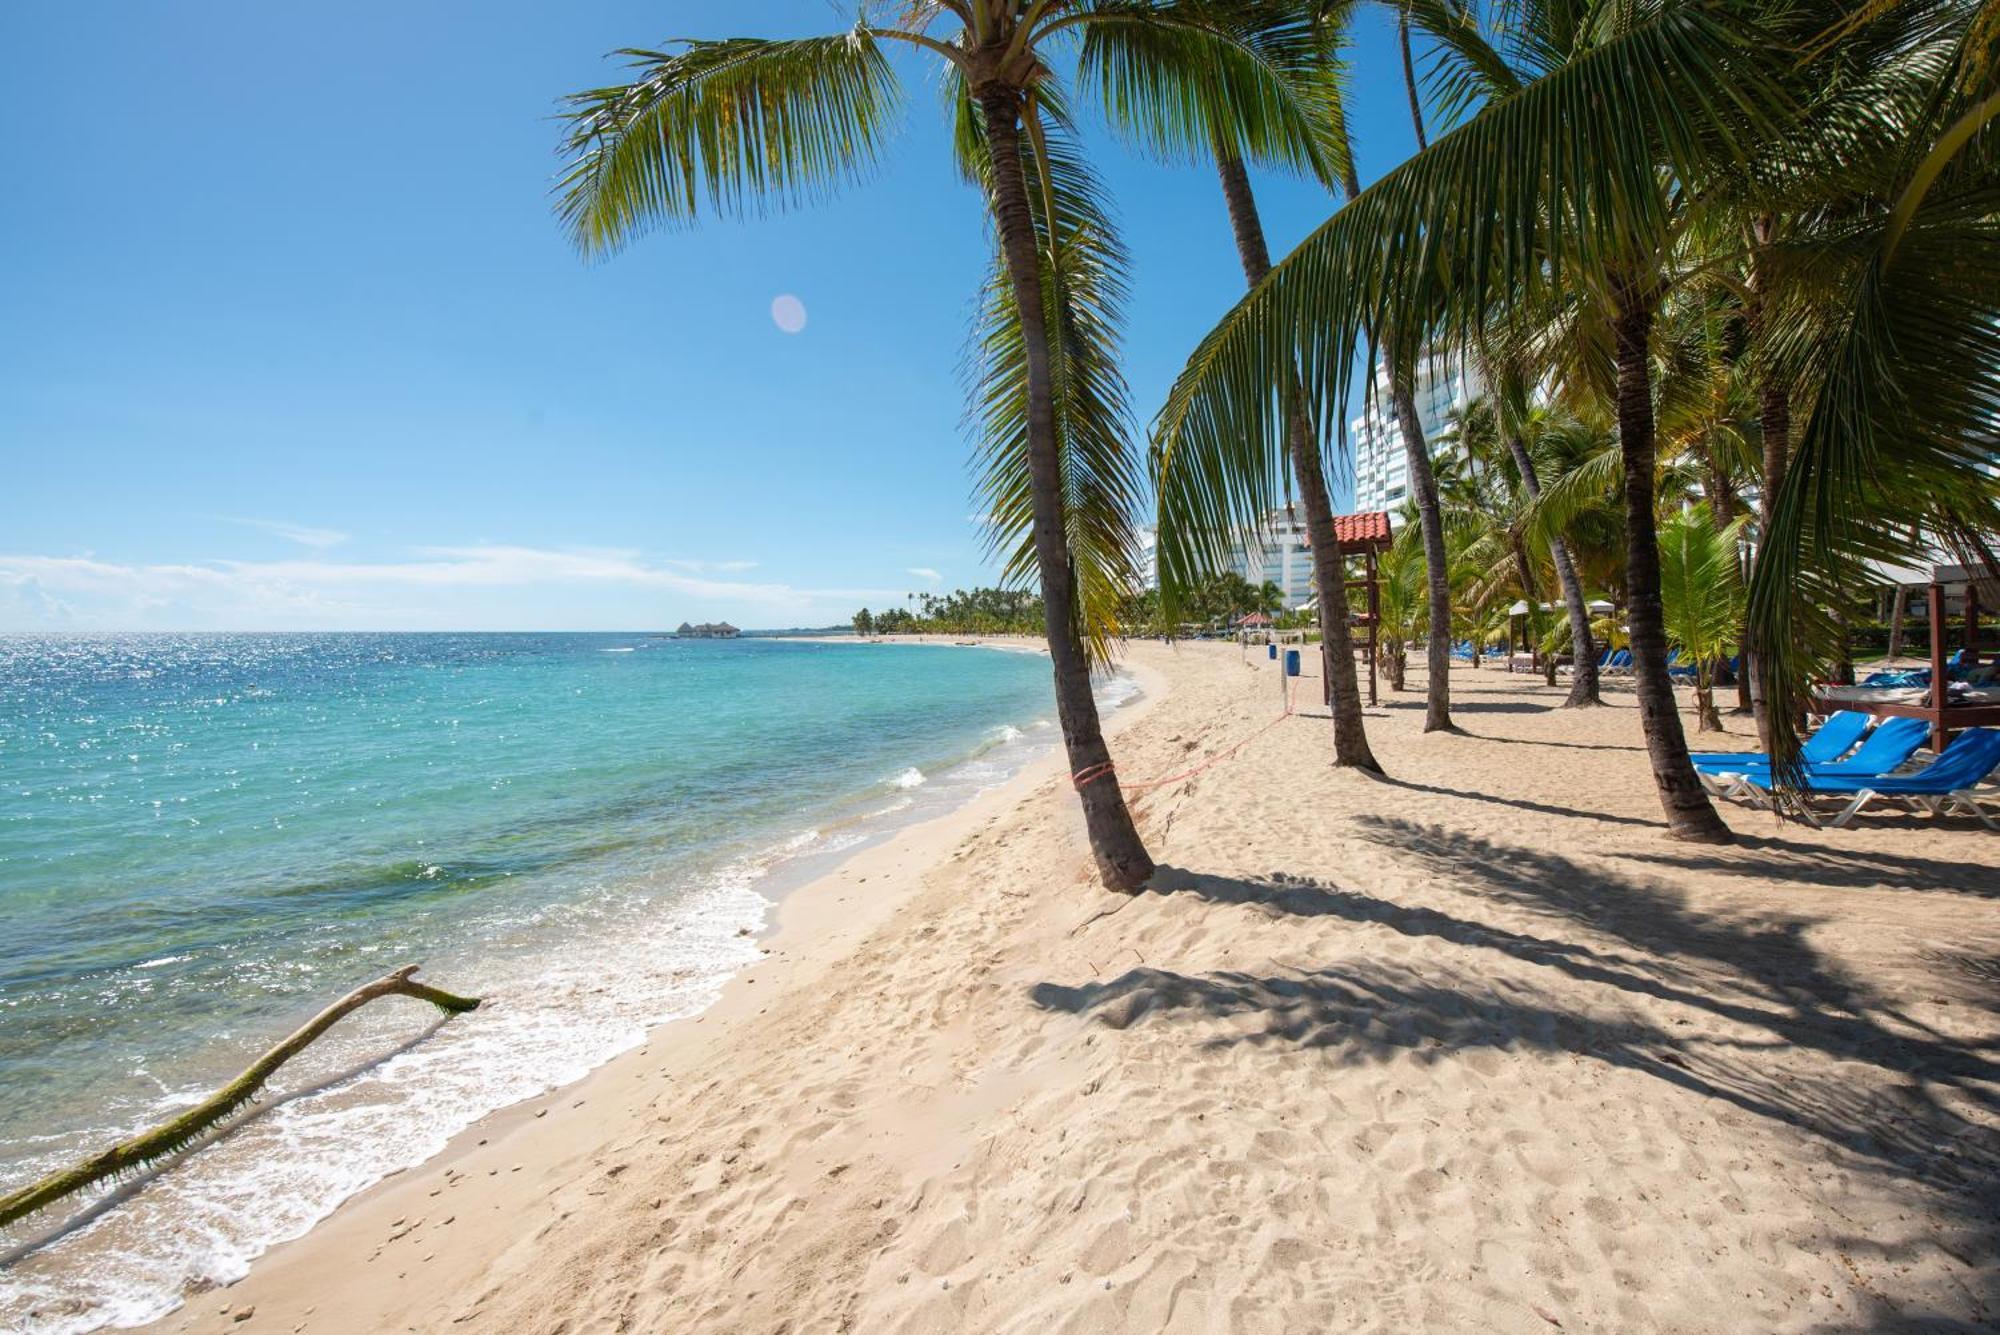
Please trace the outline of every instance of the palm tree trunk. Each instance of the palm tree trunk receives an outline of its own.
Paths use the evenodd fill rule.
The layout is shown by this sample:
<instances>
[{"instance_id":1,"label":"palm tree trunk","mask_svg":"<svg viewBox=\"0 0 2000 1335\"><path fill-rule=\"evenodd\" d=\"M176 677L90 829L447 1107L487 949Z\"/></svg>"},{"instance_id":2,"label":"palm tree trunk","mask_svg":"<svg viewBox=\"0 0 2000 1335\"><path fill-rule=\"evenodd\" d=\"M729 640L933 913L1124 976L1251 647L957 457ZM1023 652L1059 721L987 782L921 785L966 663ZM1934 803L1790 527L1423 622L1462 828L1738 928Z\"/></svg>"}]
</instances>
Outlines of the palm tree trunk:
<instances>
[{"instance_id":1,"label":"palm tree trunk","mask_svg":"<svg viewBox=\"0 0 2000 1335\"><path fill-rule=\"evenodd\" d=\"M1892 661L1900 656L1903 647L1905 622L1907 614L1908 592L1906 587L1898 584L1893 594L1887 648L1887 659Z\"/></svg>"},{"instance_id":2,"label":"palm tree trunk","mask_svg":"<svg viewBox=\"0 0 2000 1335\"><path fill-rule=\"evenodd\" d=\"M1613 284L1618 420L1627 529L1627 593L1634 685L1654 778L1673 838L1725 844L1733 838L1710 804L1691 763L1668 670L1655 513L1656 441L1651 397L1649 347L1654 297L1622 280Z\"/></svg>"},{"instance_id":3,"label":"palm tree trunk","mask_svg":"<svg viewBox=\"0 0 2000 1335\"><path fill-rule=\"evenodd\" d=\"M1305 511L1320 605L1323 667L1329 685L1334 726L1335 764L1382 773L1366 738L1347 600L1345 559L1338 540L1315 429L1306 411L1295 395L1288 407L1288 448L1295 480ZM1217 148L1215 159L1229 216L1247 285L1254 288L1271 270L1269 251L1245 167L1237 155Z\"/></svg>"},{"instance_id":4,"label":"palm tree trunk","mask_svg":"<svg viewBox=\"0 0 2000 1335\"><path fill-rule=\"evenodd\" d=\"M1725 731L1715 704L1713 688L1713 664L1701 663L1696 665L1695 689L1697 709L1698 732Z\"/></svg>"},{"instance_id":5,"label":"palm tree trunk","mask_svg":"<svg viewBox=\"0 0 2000 1335\"><path fill-rule=\"evenodd\" d=\"M1735 519L1741 506L1740 498L1726 471L1712 458L1707 469L1704 488L1709 498L1712 523L1718 533L1724 532ZM1755 712L1750 688L1746 631L1739 639L1738 670L1736 674L1737 714ZM1711 676L1709 683L1711 711L1714 677L1719 667L1719 663L1704 668ZM1702 715L1698 731L1710 731L1708 715ZM1751 571L1744 567L1740 572L1746 588ZM1722 730L1719 713L1715 717L1715 730ZM1739 558L1739 566L1746 564Z\"/></svg>"},{"instance_id":6,"label":"palm tree trunk","mask_svg":"<svg viewBox=\"0 0 2000 1335\"><path fill-rule=\"evenodd\" d=\"M1790 412L1788 388L1767 377L1758 387L1759 415L1762 438L1762 474L1759 507L1760 534L1769 534L1778 495L1783 483L1789 460ZM1754 636L1746 634L1752 703L1761 745L1766 754L1772 754L1773 738L1765 701L1768 693L1765 657L1758 649ZM1764 294L1760 266L1753 255L1749 281L1748 317L1753 331L1762 331ZM1753 221L1753 235L1760 248L1770 242L1776 224L1772 216L1764 213ZM1758 559L1763 554L1760 541Z\"/></svg>"},{"instance_id":7,"label":"palm tree trunk","mask_svg":"<svg viewBox=\"0 0 2000 1335\"><path fill-rule=\"evenodd\" d=\"M1588 611L1581 584L1565 542L1560 536L1550 537L1551 557L1556 570L1571 632L1574 667L1571 690L1564 707L1593 706L1602 704L1597 661L1598 653L1590 627ZM1509 448L1530 499L1538 500L1541 494L1537 470L1523 440L1510 431L1507 436Z\"/></svg>"},{"instance_id":8,"label":"palm tree trunk","mask_svg":"<svg viewBox=\"0 0 2000 1335\"><path fill-rule=\"evenodd\" d=\"M1427 136L1414 67L1409 28L1409 15L1407 6L1398 6L1398 34L1404 79L1419 152L1427 147Z\"/></svg>"},{"instance_id":9,"label":"palm tree trunk","mask_svg":"<svg viewBox=\"0 0 2000 1335\"><path fill-rule=\"evenodd\" d=\"M1782 485L1788 462L1790 421L1789 396L1785 388L1767 383L1759 388L1760 421L1763 443L1763 482L1760 500L1760 524L1764 534L1770 531L1778 490ZM1751 694L1760 740L1766 754L1771 754L1772 734L1765 702L1768 696L1766 660L1751 637Z\"/></svg>"},{"instance_id":10,"label":"palm tree trunk","mask_svg":"<svg viewBox=\"0 0 2000 1335\"><path fill-rule=\"evenodd\" d=\"M1075 609L1073 573L1066 535L1061 462L1056 441L1049 353L1038 248L1020 156L1020 91L1001 82L978 89L992 159L993 213L1023 333L1028 383L1028 451L1031 477L1033 530L1058 712L1069 764L1083 804L1089 840L1101 879L1113 890L1140 890L1155 870L1125 803L1102 733Z\"/></svg>"},{"instance_id":11,"label":"palm tree trunk","mask_svg":"<svg viewBox=\"0 0 2000 1335\"><path fill-rule=\"evenodd\" d=\"M1436 485L1426 442L1415 408L1411 369L1396 352L1397 342L1392 335L1383 342L1389 352L1391 401L1405 446L1410 484L1418 504L1427 569L1430 628L1427 659L1428 681L1425 732L1453 730L1449 709L1450 630L1450 590ZM1427 147L1427 136L1412 54L1407 7L1398 7L1398 31L1403 73L1418 150Z\"/></svg>"},{"instance_id":12,"label":"palm tree trunk","mask_svg":"<svg viewBox=\"0 0 2000 1335\"><path fill-rule=\"evenodd\" d=\"M1411 365L1397 349L1393 336L1384 343L1389 355L1391 400L1405 448L1411 487L1417 504L1426 564L1429 628L1427 662L1428 675L1425 732L1454 729L1449 710L1451 614L1449 571L1437 488L1426 441L1416 410Z\"/></svg>"}]
</instances>

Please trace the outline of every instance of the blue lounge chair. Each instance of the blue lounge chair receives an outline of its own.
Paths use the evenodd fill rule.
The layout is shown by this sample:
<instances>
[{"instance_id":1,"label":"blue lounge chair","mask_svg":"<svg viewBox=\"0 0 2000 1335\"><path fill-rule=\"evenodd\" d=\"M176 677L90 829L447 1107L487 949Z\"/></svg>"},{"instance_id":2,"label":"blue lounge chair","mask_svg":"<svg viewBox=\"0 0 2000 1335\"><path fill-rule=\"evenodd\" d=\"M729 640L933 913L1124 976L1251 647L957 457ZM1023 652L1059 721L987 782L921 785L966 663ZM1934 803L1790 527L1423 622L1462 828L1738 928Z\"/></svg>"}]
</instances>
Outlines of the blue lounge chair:
<instances>
[{"instance_id":1,"label":"blue lounge chair","mask_svg":"<svg viewBox=\"0 0 2000 1335\"><path fill-rule=\"evenodd\" d=\"M1843 827L1870 802L1879 797L1894 799L1938 815L1971 815L1990 829L2000 830L2000 824L1982 809L1975 787L2000 768L2000 728L1973 728L1959 735L1936 760L1918 772L1870 778L1809 775L1803 797L1795 805L1800 814L1816 826ZM1810 798L1851 797L1841 812L1824 818L1811 805ZM1764 787L1747 778L1746 785L1757 787L1764 805L1776 801L1766 774Z\"/></svg>"},{"instance_id":2,"label":"blue lounge chair","mask_svg":"<svg viewBox=\"0 0 2000 1335\"><path fill-rule=\"evenodd\" d=\"M1613 650L1606 648L1601 651L1597 664L1597 670L1602 676L1613 655ZM1568 673L1575 673L1575 664L1562 665L1559 670Z\"/></svg>"},{"instance_id":3,"label":"blue lounge chair","mask_svg":"<svg viewBox=\"0 0 2000 1335\"><path fill-rule=\"evenodd\" d=\"M1890 718L1877 727L1849 758L1824 764L1806 764L1805 771L1810 778L1865 780L1884 777L1906 764L1929 737L1929 724L1914 718ZM1696 767L1704 786L1726 797L1740 797L1759 805L1770 786L1772 767L1765 757L1759 763Z\"/></svg>"},{"instance_id":4,"label":"blue lounge chair","mask_svg":"<svg viewBox=\"0 0 2000 1335\"><path fill-rule=\"evenodd\" d=\"M1870 725L1872 717L1859 711L1843 710L1833 714L1801 746L1801 759L1808 765L1829 764L1843 756L1859 741ZM1691 757L1697 767L1718 768L1756 766L1769 767L1769 756L1759 752L1716 752L1712 753L1693 753Z\"/></svg>"}]
</instances>

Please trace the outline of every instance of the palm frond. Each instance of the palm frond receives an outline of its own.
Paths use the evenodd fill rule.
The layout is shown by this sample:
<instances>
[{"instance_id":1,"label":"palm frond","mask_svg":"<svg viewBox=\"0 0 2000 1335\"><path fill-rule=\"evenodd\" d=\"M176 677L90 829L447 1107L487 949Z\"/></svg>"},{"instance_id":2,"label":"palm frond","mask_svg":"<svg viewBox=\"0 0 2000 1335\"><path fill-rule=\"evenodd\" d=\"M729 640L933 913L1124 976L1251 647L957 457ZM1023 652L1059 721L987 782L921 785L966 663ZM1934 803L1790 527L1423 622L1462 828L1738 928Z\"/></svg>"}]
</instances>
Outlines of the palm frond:
<instances>
[{"instance_id":1,"label":"palm frond","mask_svg":"<svg viewBox=\"0 0 2000 1335\"><path fill-rule=\"evenodd\" d=\"M1750 593L1750 625L1767 658L1766 701L1776 754L1791 756L1798 741L1795 717L1818 667L1834 655L1838 628L1830 610L1853 599L1869 562L1915 565L1936 545L1981 548L2000 530L2000 186L2000 125L1963 134L1966 118L1996 98L1996 85L1977 14L1963 12L1954 59L1935 70L1934 92L1870 205L1835 223L1810 290L1818 299L1780 303L1772 315L1774 358L1800 370L1803 423L1760 546Z\"/></svg>"},{"instance_id":2,"label":"palm frond","mask_svg":"<svg viewBox=\"0 0 2000 1335\"><path fill-rule=\"evenodd\" d=\"M1709 663L1728 656L1738 642L1743 620L1743 591L1737 552L1744 521L1740 519L1718 531L1707 503L1700 503L1674 515L1658 529L1664 622L1669 639L1692 662Z\"/></svg>"},{"instance_id":3,"label":"palm frond","mask_svg":"<svg viewBox=\"0 0 2000 1335\"><path fill-rule=\"evenodd\" d=\"M1428 330L1451 346L1465 346L1497 307L1547 304L1544 294L1575 285L1589 291L1637 247L1660 244L1672 220L1657 174L1665 167L1682 181L1698 183L1716 160L1740 158L1785 115L1788 104L1768 54L1756 52L1739 27L1704 6L1672 5L1485 110L1384 177L1313 233L1203 340L1180 375L1158 420L1158 451L1169 466L1176 454L1271 448L1282 429L1281 387L1288 365L1302 368L1307 409L1316 421L1344 420L1349 392L1346 371L1368 331L1394 329L1412 341Z\"/></svg>"},{"instance_id":4,"label":"palm frond","mask_svg":"<svg viewBox=\"0 0 2000 1335\"><path fill-rule=\"evenodd\" d=\"M1097 89L1114 128L1155 156L1174 163L1206 162L1217 152L1315 177L1334 189L1350 170L1337 63L1329 59L1327 32L1302 5L1259 0L1183 3L1099 7L1084 32L1079 58L1079 78Z\"/></svg>"},{"instance_id":5,"label":"palm frond","mask_svg":"<svg viewBox=\"0 0 2000 1335\"><path fill-rule=\"evenodd\" d=\"M1023 162L1039 241L1057 437L1061 456L1065 517L1081 632L1094 664L1106 664L1119 633L1119 605L1140 585L1136 518L1143 484L1133 446L1135 427L1128 389L1120 368L1120 325L1126 294L1126 256L1100 189L1064 117L1038 98L1039 132L1024 136ZM976 438L975 487L980 507L992 517L986 537L1009 583L1028 584L1037 572L1032 530L1033 497L1028 457L1027 355L1011 285L997 256L970 344L967 367L969 427ZM971 166L983 172L983 138Z\"/></svg>"},{"instance_id":6,"label":"palm frond","mask_svg":"<svg viewBox=\"0 0 2000 1335\"><path fill-rule=\"evenodd\" d=\"M636 77L626 83L570 95L562 104L564 166L556 183L557 210L573 241L586 255L612 251L651 227L694 222L703 206L728 216L817 201L873 165L902 99L894 73L871 34L859 28L846 34L793 40L739 39L677 42L673 50L629 49L616 53L630 59Z\"/></svg>"}]
</instances>

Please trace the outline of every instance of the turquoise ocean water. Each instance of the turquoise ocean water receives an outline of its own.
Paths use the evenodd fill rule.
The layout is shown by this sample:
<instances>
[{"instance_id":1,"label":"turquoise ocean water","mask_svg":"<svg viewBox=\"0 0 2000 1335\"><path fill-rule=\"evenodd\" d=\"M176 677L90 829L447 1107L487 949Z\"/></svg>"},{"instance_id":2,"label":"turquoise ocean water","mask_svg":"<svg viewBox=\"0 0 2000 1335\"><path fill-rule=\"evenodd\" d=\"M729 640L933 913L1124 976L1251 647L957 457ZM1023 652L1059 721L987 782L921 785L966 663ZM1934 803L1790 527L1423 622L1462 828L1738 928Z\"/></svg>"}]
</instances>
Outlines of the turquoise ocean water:
<instances>
[{"instance_id":1,"label":"turquoise ocean water","mask_svg":"<svg viewBox=\"0 0 2000 1335\"><path fill-rule=\"evenodd\" d=\"M154 1317L205 1285L234 1278L269 1244L302 1232L348 1195L431 1154L477 1116L569 1081L640 1040L647 1025L696 1011L751 957L773 893L899 825L961 802L1054 742L1047 661L1034 654L938 647L674 641L639 635L218 635L0 638L0 1190L146 1126L206 1093L324 1003L400 964L420 961L438 985L488 996L488 1006L440 1027L427 1007L399 1000L370 1006L280 1078L252 1121L164 1174L131 1185L90 1223L22 1256L60 1212L0 1236L0 1329L78 1330Z\"/></svg>"}]
</instances>

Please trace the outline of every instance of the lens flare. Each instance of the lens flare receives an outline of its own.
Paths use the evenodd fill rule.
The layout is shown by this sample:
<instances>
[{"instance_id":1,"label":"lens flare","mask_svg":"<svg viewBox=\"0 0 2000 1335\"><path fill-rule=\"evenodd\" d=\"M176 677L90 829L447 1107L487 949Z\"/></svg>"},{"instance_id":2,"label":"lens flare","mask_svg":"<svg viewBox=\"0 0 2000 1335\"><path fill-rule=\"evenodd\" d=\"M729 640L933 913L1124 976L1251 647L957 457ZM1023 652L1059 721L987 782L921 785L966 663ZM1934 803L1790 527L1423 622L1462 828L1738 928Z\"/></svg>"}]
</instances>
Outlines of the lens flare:
<instances>
[{"instance_id":1,"label":"lens flare","mask_svg":"<svg viewBox=\"0 0 2000 1335\"><path fill-rule=\"evenodd\" d=\"M795 335L803 331L807 323L807 313L804 303L794 295L786 293L775 298L771 305L771 317L775 325L783 332L789 335Z\"/></svg>"}]
</instances>

